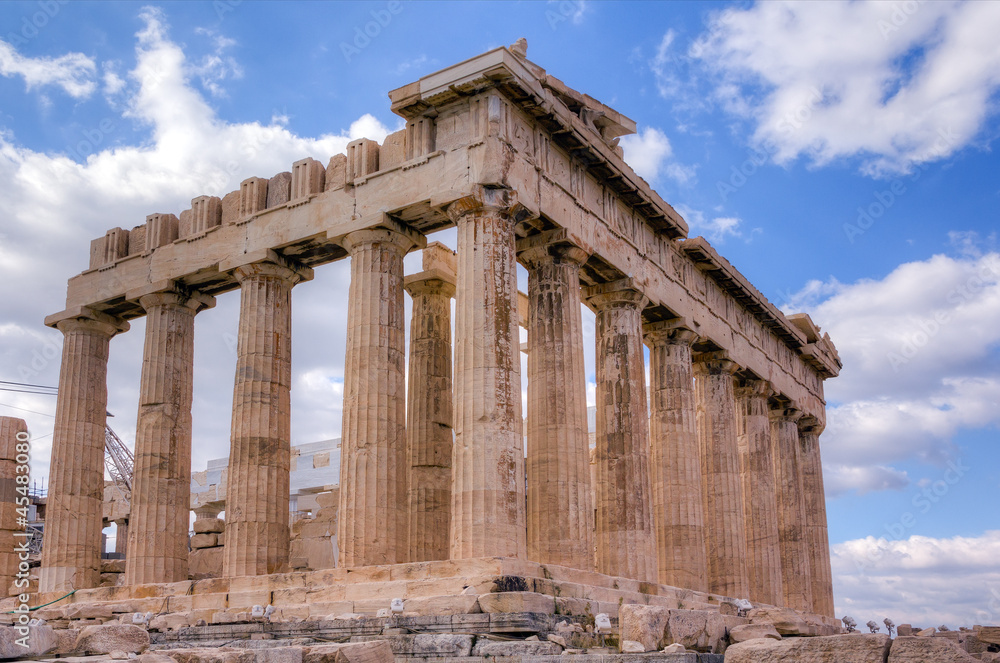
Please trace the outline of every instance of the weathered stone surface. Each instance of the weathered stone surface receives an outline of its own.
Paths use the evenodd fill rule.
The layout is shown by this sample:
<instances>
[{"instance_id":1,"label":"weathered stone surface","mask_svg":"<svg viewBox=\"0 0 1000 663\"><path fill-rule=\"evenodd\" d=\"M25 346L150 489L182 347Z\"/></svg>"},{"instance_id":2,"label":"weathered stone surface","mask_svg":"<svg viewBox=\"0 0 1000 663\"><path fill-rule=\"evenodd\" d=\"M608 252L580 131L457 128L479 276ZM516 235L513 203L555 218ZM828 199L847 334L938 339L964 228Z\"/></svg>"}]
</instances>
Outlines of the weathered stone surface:
<instances>
[{"instance_id":1,"label":"weathered stone surface","mask_svg":"<svg viewBox=\"0 0 1000 663\"><path fill-rule=\"evenodd\" d=\"M997 645L1000 645L1000 626L979 626L974 630L978 639L984 642Z\"/></svg>"},{"instance_id":2,"label":"weathered stone surface","mask_svg":"<svg viewBox=\"0 0 1000 663\"><path fill-rule=\"evenodd\" d=\"M792 609L811 612L813 607L810 559L806 529L806 508L802 483L802 459L797 423L803 413L793 406L775 408L770 411L772 455L777 492L777 501L782 570L783 604Z\"/></svg>"},{"instance_id":3,"label":"weathered stone surface","mask_svg":"<svg viewBox=\"0 0 1000 663\"><path fill-rule=\"evenodd\" d=\"M222 575L223 563L223 557L224 547L220 547L191 550L189 556L189 573L191 578L195 580L220 577Z\"/></svg>"},{"instance_id":4,"label":"weathered stone surface","mask_svg":"<svg viewBox=\"0 0 1000 663\"><path fill-rule=\"evenodd\" d=\"M175 663L175 659L174 659L162 652L152 652L148 651L140 655L135 658L136 663Z\"/></svg>"},{"instance_id":5,"label":"weathered stone surface","mask_svg":"<svg viewBox=\"0 0 1000 663\"><path fill-rule=\"evenodd\" d=\"M769 638L777 640L783 639L774 626L770 624L746 624L732 627L729 632L729 639L732 644L763 638Z\"/></svg>"},{"instance_id":6,"label":"weathered stone surface","mask_svg":"<svg viewBox=\"0 0 1000 663\"><path fill-rule=\"evenodd\" d=\"M641 642L630 640L623 640L621 643L621 649L622 653L643 653L648 650L645 647Z\"/></svg>"},{"instance_id":7,"label":"weathered stone surface","mask_svg":"<svg viewBox=\"0 0 1000 663\"><path fill-rule=\"evenodd\" d=\"M200 549L217 547L219 543L219 538L217 533L198 533L190 537L190 545L192 549Z\"/></svg>"},{"instance_id":8,"label":"weathered stone surface","mask_svg":"<svg viewBox=\"0 0 1000 663\"><path fill-rule=\"evenodd\" d=\"M446 615L476 613L483 612L478 605L478 595L443 595L445 596L421 597L409 598L404 601L404 612L421 615Z\"/></svg>"},{"instance_id":9,"label":"weathered stone surface","mask_svg":"<svg viewBox=\"0 0 1000 663\"><path fill-rule=\"evenodd\" d=\"M495 657L537 656L556 655L562 653L562 648L553 642L529 641L498 641L480 637L472 649L472 656Z\"/></svg>"},{"instance_id":10,"label":"weathered stone surface","mask_svg":"<svg viewBox=\"0 0 1000 663\"><path fill-rule=\"evenodd\" d=\"M789 608L756 608L747 613L751 624L772 624L781 635L805 636L832 635L838 632L836 628L825 624L814 616L797 612Z\"/></svg>"},{"instance_id":11,"label":"weathered stone surface","mask_svg":"<svg viewBox=\"0 0 1000 663\"><path fill-rule=\"evenodd\" d=\"M190 613L170 613L163 615L156 615L150 620L149 627L152 630L158 630L162 631L169 630L173 630L191 625Z\"/></svg>"},{"instance_id":12,"label":"weathered stone surface","mask_svg":"<svg viewBox=\"0 0 1000 663\"><path fill-rule=\"evenodd\" d=\"M932 638L913 636L905 636L894 639L888 657L888 663L970 663L976 659L966 652L955 642L948 638Z\"/></svg>"},{"instance_id":13,"label":"weathered stone surface","mask_svg":"<svg viewBox=\"0 0 1000 663\"><path fill-rule=\"evenodd\" d=\"M531 612L549 614L555 613L555 600L552 596L531 592L503 592L479 595L478 602L483 613L512 613Z\"/></svg>"},{"instance_id":14,"label":"weathered stone surface","mask_svg":"<svg viewBox=\"0 0 1000 663\"><path fill-rule=\"evenodd\" d=\"M59 641L53 629L47 625L28 626L28 634L21 634L14 626L0 626L0 659L12 659L43 655L56 649L59 645ZM27 645L27 647L21 646L20 642Z\"/></svg>"},{"instance_id":15,"label":"weathered stone surface","mask_svg":"<svg viewBox=\"0 0 1000 663\"><path fill-rule=\"evenodd\" d=\"M385 640L332 645L322 645L309 648L303 657L303 663L393 663L394 657L391 647Z\"/></svg>"},{"instance_id":16,"label":"weathered stone surface","mask_svg":"<svg viewBox=\"0 0 1000 663\"><path fill-rule=\"evenodd\" d=\"M625 604L620 607L618 613L620 641L637 641L645 648L641 651L654 651L660 649L664 644L665 633L671 610L664 607L633 604Z\"/></svg>"},{"instance_id":17,"label":"weathered stone surface","mask_svg":"<svg viewBox=\"0 0 1000 663\"><path fill-rule=\"evenodd\" d=\"M268 647L255 650L255 663L302 663L303 659L304 651L303 647Z\"/></svg>"},{"instance_id":18,"label":"weathered stone surface","mask_svg":"<svg viewBox=\"0 0 1000 663\"><path fill-rule=\"evenodd\" d=\"M162 650L162 653L167 655L177 663L255 663L256 656L254 651L242 649L222 648L199 648Z\"/></svg>"},{"instance_id":19,"label":"weathered stone surface","mask_svg":"<svg viewBox=\"0 0 1000 663\"><path fill-rule=\"evenodd\" d=\"M223 519L215 518L201 518L194 521L193 526L193 530L196 534L205 533L223 533L225 530L225 522Z\"/></svg>"},{"instance_id":20,"label":"weathered stone surface","mask_svg":"<svg viewBox=\"0 0 1000 663\"><path fill-rule=\"evenodd\" d=\"M889 652L890 640L886 634L865 634L855 633L843 635L785 639L780 641L769 638L751 640L730 646L726 651L725 663L884 663Z\"/></svg>"},{"instance_id":21,"label":"weathered stone surface","mask_svg":"<svg viewBox=\"0 0 1000 663\"><path fill-rule=\"evenodd\" d=\"M75 650L81 653L106 654L118 650L127 652L140 653L144 651L149 647L150 642L149 633L144 629L131 624L110 623L102 625L88 626L81 630L77 640Z\"/></svg>"},{"instance_id":22,"label":"weathered stone surface","mask_svg":"<svg viewBox=\"0 0 1000 663\"><path fill-rule=\"evenodd\" d=\"M57 642L55 648L49 652L53 655L58 655L63 656L71 654L75 651L77 639L79 635L79 629L62 628L54 630Z\"/></svg>"},{"instance_id":23,"label":"weathered stone surface","mask_svg":"<svg viewBox=\"0 0 1000 663\"><path fill-rule=\"evenodd\" d=\"M717 612L704 610L671 610L664 639L664 644L680 643L687 649L704 652L720 653L725 650L726 626L726 618Z\"/></svg>"},{"instance_id":24,"label":"weathered stone surface","mask_svg":"<svg viewBox=\"0 0 1000 663\"><path fill-rule=\"evenodd\" d=\"M810 563L810 578L811 584L812 612L834 618L834 604L832 584L832 576L825 496L819 437L824 425L814 416L805 416L798 422L801 457L802 484L804 507L806 515L806 538Z\"/></svg>"}]
</instances>

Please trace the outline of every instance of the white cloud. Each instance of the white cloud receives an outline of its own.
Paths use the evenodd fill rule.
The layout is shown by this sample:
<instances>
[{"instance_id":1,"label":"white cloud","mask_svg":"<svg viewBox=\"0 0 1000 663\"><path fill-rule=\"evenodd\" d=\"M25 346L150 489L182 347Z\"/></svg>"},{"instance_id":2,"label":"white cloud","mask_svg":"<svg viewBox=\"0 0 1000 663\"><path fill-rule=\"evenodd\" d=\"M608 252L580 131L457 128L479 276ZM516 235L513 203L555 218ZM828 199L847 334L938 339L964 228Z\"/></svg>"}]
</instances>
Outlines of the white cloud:
<instances>
[{"instance_id":1,"label":"white cloud","mask_svg":"<svg viewBox=\"0 0 1000 663\"><path fill-rule=\"evenodd\" d=\"M40 57L34 58L21 56L11 44L0 39L0 75L7 77L19 76L23 78L27 89L53 85L61 88L72 97L79 99L89 97L97 87L95 82L96 66L92 59L80 53L71 53L57 57Z\"/></svg>"},{"instance_id":2,"label":"white cloud","mask_svg":"<svg viewBox=\"0 0 1000 663\"><path fill-rule=\"evenodd\" d=\"M826 383L826 394L831 403L823 445L830 495L852 489L863 491L905 487L905 475L891 464L913 460L938 466L964 452L952 445L952 438L962 430L1000 425L1000 380L998 373L1000 338L1000 253L980 253L967 235L958 235L963 241L961 256L936 255L926 260L902 264L881 280L862 280L852 284L812 282L793 298L786 311L804 310L833 338L845 366L839 377Z\"/></svg>"},{"instance_id":3,"label":"white cloud","mask_svg":"<svg viewBox=\"0 0 1000 663\"><path fill-rule=\"evenodd\" d=\"M680 164L672 160L673 150L668 138L661 130L647 126L638 133L625 136L621 138L620 144L624 152L626 162L642 177L648 181L655 183L661 174L684 186L693 180L695 173L694 168Z\"/></svg>"},{"instance_id":4,"label":"white cloud","mask_svg":"<svg viewBox=\"0 0 1000 663\"><path fill-rule=\"evenodd\" d=\"M755 234L763 231L757 227L753 229L746 235L742 228L742 220L735 217L719 217L707 218L704 212L678 205L677 209L688 223L691 237L702 235L712 242L721 243L728 238L738 238L749 242Z\"/></svg>"},{"instance_id":5,"label":"white cloud","mask_svg":"<svg viewBox=\"0 0 1000 663\"><path fill-rule=\"evenodd\" d=\"M974 140L994 110L991 99L1000 85L1000 44L995 37L995 27L1000 21L1000 4L948 2L894 3L867 0L831 3L766 2L744 9L729 8L712 16L708 32L694 43L689 53L720 75L714 93L725 108L755 122L754 141L773 147L774 160L783 164L803 155L819 166L844 157L862 157L862 169L870 174L907 171L920 164L943 159Z\"/></svg>"},{"instance_id":6,"label":"white cloud","mask_svg":"<svg viewBox=\"0 0 1000 663\"><path fill-rule=\"evenodd\" d=\"M924 628L946 624L952 629L977 624L995 624L1000 618L1000 530L990 530L977 537L955 537L942 539L918 536L895 540L869 537L832 545L832 562L837 615L852 615L861 625L871 618L881 624L883 617L890 617L897 624L907 623Z\"/></svg>"},{"instance_id":7,"label":"white cloud","mask_svg":"<svg viewBox=\"0 0 1000 663\"><path fill-rule=\"evenodd\" d=\"M0 218L4 218L4 241L0 243L0 269L5 315L0 331L0 359L14 381L57 385L62 334L40 326L44 316L62 308L67 278L87 267L90 241L115 225L130 228L143 222L147 214L160 211L178 213L201 194L224 195L248 176L271 176L307 155L325 161L345 149L348 141L364 136L381 141L390 130L369 114L356 119L347 130L315 137L299 136L287 128L284 109L274 109L269 125L259 122L230 123L219 117L194 85L203 73L170 38L163 13L148 8L141 13L144 25L137 35L135 67L121 75L106 67L104 84L115 97L114 109L81 134L87 139L68 154L39 153L18 144L10 132L0 132ZM293 311L297 350L294 355L293 441L310 442L340 434L340 400L318 376L341 377L344 354L343 313L346 309L348 260L317 270L316 280L296 287ZM227 454L235 357L238 294L219 295L217 307L197 315L195 344L194 467ZM108 375L110 423L127 442L133 441L145 320L139 319L112 341ZM37 440L32 453L34 477L46 476L53 419L41 413L54 413L54 398L3 391L0 403L22 409L0 408L2 415L24 416ZM131 121L148 128L148 136L137 144L121 144L122 127Z\"/></svg>"}]
</instances>

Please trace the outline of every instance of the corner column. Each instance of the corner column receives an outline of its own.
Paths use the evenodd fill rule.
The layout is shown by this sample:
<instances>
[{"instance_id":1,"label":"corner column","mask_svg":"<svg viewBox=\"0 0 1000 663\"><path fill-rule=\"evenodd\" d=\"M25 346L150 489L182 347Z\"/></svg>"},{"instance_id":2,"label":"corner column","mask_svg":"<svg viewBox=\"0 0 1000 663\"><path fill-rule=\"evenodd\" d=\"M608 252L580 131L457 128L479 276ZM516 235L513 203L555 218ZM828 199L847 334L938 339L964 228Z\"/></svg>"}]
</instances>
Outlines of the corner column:
<instances>
[{"instance_id":1,"label":"corner column","mask_svg":"<svg viewBox=\"0 0 1000 663\"><path fill-rule=\"evenodd\" d=\"M559 243L566 231L556 231L518 241L519 258L528 270L528 339L527 496L528 558L533 561L588 570L594 569L593 532L594 524L589 462L589 449L579 273L588 256L585 251L569 244Z\"/></svg>"},{"instance_id":2,"label":"corner column","mask_svg":"<svg viewBox=\"0 0 1000 663\"><path fill-rule=\"evenodd\" d=\"M110 340L115 334L129 330L128 323L104 314L89 311L77 317L67 318L54 323L64 336L52 446L45 532L39 592L63 592L99 586L100 576L105 430L107 409L107 366Z\"/></svg>"},{"instance_id":3,"label":"corner column","mask_svg":"<svg viewBox=\"0 0 1000 663\"><path fill-rule=\"evenodd\" d=\"M291 378L291 289L295 284L312 278L312 269L291 264L273 253L269 260L237 267L233 273L241 286L241 299L228 478L223 575L227 577L276 573L287 569L289 545L290 394Z\"/></svg>"},{"instance_id":4,"label":"corner column","mask_svg":"<svg viewBox=\"0 0 1000 663\"><path fill-rule=\"evenodd\" d=\"M780 606L783 599L779 534L774 469L771 451L768 399L773 392L767 380L743 379L736 390L737 410L736 424L739 453L740 477L746 529L747 568L750 601Z\"/></svg>"},{"instance_id":5,"label":"corner column","mask_svg":"<svg viewBox=\"0 0 1000 663\"><path fill-rule=\"evenodd\" d=\"M736 433L736 406L734 394L733 374L739 367L726 356L725 352L711 352L695 356L696 416L703 475L702 496L706 522L706 554L708 561L708 591L734 598L747 598L748 592L745 525L739 476L739 457Z\"/></svg>"},{"instance_id":6,"label":"corner column","mask_svg":"<svg viewBox=\"0 0 1000 663\"><path fill-rule=\"evenodd\" d=\"M696 333L673 320L644 325L644 338L650 349L650 368L651 408L650 427L652 496L657 547L658 579L660 583L700 591L707 591L707 564L705 552L705 525L701 491L702 475L698 441L691 346L697 339Z\"/></svg>"},{"instance_id":7,"label":"corner column","mask_svg":"<svg viewBox=\"0 0 1000 663\"><path fill-rule=\"evenodd\" d=\"M456 302L453 484L451 524L451 559L493 556L526 558L524 447L523 442L514 225L519 211L514 191L482 188L473 195L450 204L447 212L458 227L458 260Z\"/></svg>"},{"instance_id":8,"label":"corner column","mask_svg":"<svg viewBox=\"0 0 1000 663\"><path fill-rule=\"evenodd\" d=\"M338 566L354 567L407 561L406 435L405 428L406 406L405 323L403 278L403 258L410 249L424 246L424 237L402 225L386 220L387 227L362 230L348 234L341 243L351 255L351 278L348 307L342 442L337 540L339 551Z\"/></svg>"},{"instance_id":9,"label":"corner column","mask_svg":"<svg viewBox=\"0 0 1000 663\"><path fill-rule=\"evenodd\" d=\"M126 584L164 583L188 580L188 535L191 471L191 413L193 382L194 316L200 310L214 305L214 298L198 295L192 297L177 291L167 291L135 296L147 314L136 433L134 475L130 514L127 526L124 520L119 521L116 549L126 541Z\"/></svg>"},{"instance_id":10,"label":"corner column","mask_svg":"<svg viewBox=\"0 0 1000 663\"><path fill-rule=\"evenodd\" d=\"M627 279L584 289L588 305L596 311L596 518L597 570L602 573L653 582L657 579L656 539L654 534L649 467L649 436L645 382L641 313L648 299Z\"/></svg>"},{"instance_id":11,"label":"corner column","mask_svg":"<svg viewBox=\"0 0 1000 663\"><path fill-rule=\"evenodd\" d=\"M432 242L423 251L423 271L405 278L404 287L413 300L410 333L406 431L407 453L408 561L446 560L449 556L453 436L451 300L455 293L454 252L440 244Z\"/></svg>"},{"instance_id":12,"label":"corner column","mask_svg":"<svg viewBox=\"0 0 1000 663\"><path fill-rule=\"evenodd\" d=\"M801 468L805 513L806 539L809 553L811 576L812 609L815 613L834 617L834 603L832 587L832 576L826 507L819 439L823 426L815 416L806 416L798 421L799 439L802 462Z\"/></svg>"},{"instance_id":13,"label":"corner column","mask_svg":"<svg viewBox=\"0 0 1000 663\"><path fill-rule=\"evenodd\" d=\"M801 411L790 405L782 405L770 410L772 455L775 469L777 505L781 556L784 606L803 611L812 611L811 572L805 521L805 507L802 488L802 463L797 422L802 416Z\"/></svg>"}]
</instances>

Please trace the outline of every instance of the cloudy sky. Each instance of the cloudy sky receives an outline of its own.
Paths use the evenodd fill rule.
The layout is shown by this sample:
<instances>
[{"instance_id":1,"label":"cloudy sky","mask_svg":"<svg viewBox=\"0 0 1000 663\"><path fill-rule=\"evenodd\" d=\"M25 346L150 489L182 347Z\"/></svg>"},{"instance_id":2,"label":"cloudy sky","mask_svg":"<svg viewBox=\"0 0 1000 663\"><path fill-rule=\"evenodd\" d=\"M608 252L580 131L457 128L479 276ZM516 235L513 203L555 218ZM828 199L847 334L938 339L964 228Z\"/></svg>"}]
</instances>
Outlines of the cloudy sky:
<instances>
[{"instance_id":1,"label":"cloudy sky","mask_svg":"<svg viewBox=\"0 0 1000 663\"><path fill-rule=\"evenodd\" d=\"M531 3L359 4L212 2L99 4L50 0L0 3L0 381L57 385L61 334L40 324L44 316L63 309L66 279L87 267L89 241L113 227L132 228L154 212L180 213L197 194L224 195L248 176L271 176L307 155L325 161L361 135L378 140L403 125L390 111L386 92L449 65L526 36L529 58L569 84L637 120L639 133L623 140L627 160L689 221L692 235L704 235L773 302L788 312L806 311L836 341L844 373L827 384L830 423L822 438L838 614L923 625L1000 622L1000 450L996 441L1000 416L1000 250L997 245L1000 157L994 156L1000 77L1000 3L884 2L768 4L535 2ZM294 290L293 444L340 436L347 260L318 269L316 279ZM239 296L232 292L197 318L194 465L227 455ZM144 324L136 319L130 332L113 339L109 376L110 423L129 444L133 443ZM32 469L39 482L47 476L54 398L0 390L0 414L25 417L35 438ZM587 359L592 381L593 317L585 312ZM453 231L432 237L453 244ZM417 271L420 257L412 255L407 270Z\"/></svg>"}]
</instances>

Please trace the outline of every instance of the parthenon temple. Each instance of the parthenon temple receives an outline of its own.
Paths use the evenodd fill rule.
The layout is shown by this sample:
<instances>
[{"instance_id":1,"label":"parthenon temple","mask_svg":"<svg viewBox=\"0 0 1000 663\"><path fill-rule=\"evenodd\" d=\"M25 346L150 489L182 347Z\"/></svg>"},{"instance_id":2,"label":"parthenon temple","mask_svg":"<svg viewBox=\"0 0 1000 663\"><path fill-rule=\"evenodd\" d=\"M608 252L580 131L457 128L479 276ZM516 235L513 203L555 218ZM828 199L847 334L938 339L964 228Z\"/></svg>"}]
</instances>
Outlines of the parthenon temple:
<instances>
[{"instance_id":1,"label":"parthenon temple","mask_svg":"<svg viewBox=\"0 0 1000 663\"><path fill-rule=\"evenodd\" d=\"M91 243L89 268L69 280L65 308L44 321L64 334L40 581L40 601L78 590L72 602L171 596L197 612L200 596L226 595L222 609L248 609L251 604L296 605L354 601L346 612L365 614L398 595L418 613L421 598L489 595L500 576L527 579L518 589L562 613L611 613L628 603L711 609L730 599L799 610L830 626L834 610L819 438L825 424L824 382L842 367L833 342L805 315L784 315L708 243L624 161L619 137L636 132L635 121L558 80L513 47L493 50L389 92L392 110L406 125L380 143L358 138L326 164L308 157L273 177L250 177L225 197L198 196L185 211L153 213L130 231L117 226ZM293 573L288 563L292 316L295 287L327 263L350 259L336 568ZM240 305L221 578L191 581L188 570L195 317L228 291L239 291ZM124 585L99 589L108 357L113 338L146 315ZM589 436L581 306L596 314L596 424L592 451ZM433 232L457 226L457 251L428 240ZM517 265L528 271L526 308L518 314ZM423 249L422 272L404 274L404 255ZM522 412L521 352L527 353L527 412ZM408 347L403 301L413 298Z\"/></svg>"}]
</instances>

